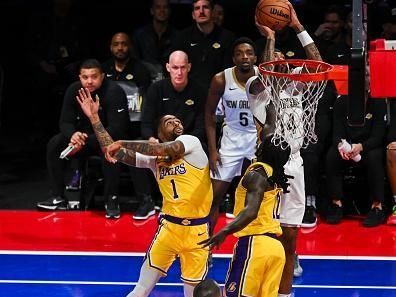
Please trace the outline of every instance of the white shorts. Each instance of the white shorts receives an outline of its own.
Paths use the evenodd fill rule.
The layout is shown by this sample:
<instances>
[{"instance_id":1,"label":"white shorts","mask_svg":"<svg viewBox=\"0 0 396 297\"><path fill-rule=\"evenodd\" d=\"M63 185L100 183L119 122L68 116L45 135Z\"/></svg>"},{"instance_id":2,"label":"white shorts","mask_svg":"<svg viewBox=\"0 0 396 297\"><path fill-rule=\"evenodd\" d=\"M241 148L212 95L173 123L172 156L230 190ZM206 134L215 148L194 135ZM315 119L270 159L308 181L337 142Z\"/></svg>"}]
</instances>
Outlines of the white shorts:
<instances>
[{"instance_id":1,"label":"white shorts","mask_svg":"<svg viewBox=\"0 0 396 297\"><path fill-rule=\"evenodd\" d=\"M279 220L281 225L300 226L302 222L304 214L305 208L305 191L304 174L303 161L300 155L299 151L290 156L290 160L284 166L285 170L285 174L293 176L295 178L289 180L290 185L288 189L290 193L282 193L280 205L280 218Z\"/></svg>"},{"instance_id":2,"label":"white shorts","mask_svg":"<svg viewBox=\"0 0 396 297\"><path fill-rule=\"evenodd\" d=\"M220 146L219 153L221 158L222 166L218 165L215 174L211 173L211 178L217 180L231 182L235 176L240 176L244 159L253 160L255 156L257 136L257 132L242 132L233 130L227 125L223 127L223 134L220 141Z\"/></svg>"}]
</instances>

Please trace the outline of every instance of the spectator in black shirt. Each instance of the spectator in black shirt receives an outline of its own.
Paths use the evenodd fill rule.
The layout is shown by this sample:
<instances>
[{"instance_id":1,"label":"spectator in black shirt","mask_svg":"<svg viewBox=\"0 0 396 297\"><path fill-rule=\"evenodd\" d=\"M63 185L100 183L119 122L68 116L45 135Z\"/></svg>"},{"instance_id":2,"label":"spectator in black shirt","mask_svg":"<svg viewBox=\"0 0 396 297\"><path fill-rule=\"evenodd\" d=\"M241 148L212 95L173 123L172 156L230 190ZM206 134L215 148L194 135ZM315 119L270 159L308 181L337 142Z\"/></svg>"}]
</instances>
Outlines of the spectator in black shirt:
<instances>
[{"instance_id":1,"label":"spectator in black shirt","mask_svg":"<svg viewBox=\"0 0 396 297\"><path fill-rule=\"evenodd\" d=\"M78 92L81 88L87 89L95 98L96 94L100 99L100 104L101 108L99 114L102 122L113 139L122 139L126 137L128 121L127 102L126 97L122 89L116 84L110 80L106 80L100 64L97 60L91 59L82 63L79 76L80 80L71 84L66 91L64 99L59 123L60 127L60 133L51 138L47 146L47 163L52 191L52 196L47 200L36 204L40 208L54 210L68 208L68 199L64 195L64 174L66 169L67 161L59 158L61 152L69 145L73 145L74 148L68 156L82 160L91 155L100 155L103 160L102 165L104 176L104 193L106 204L106 218L120 218L120 212L117 194L119 181L119 166L106 161L102 153L98 142L88 119L84 114L79 105L76 99Z\"/></svg>"},{"instance_id":2,"label":"spectator in black shirt","mask_svg":"<svg viewBox=\"0 0 396 297\"><path fill-rule=\"evenodd\" d=\"M331 224L336 224L340 222L343 216L343 206L342 202L343 196L342 186L344 169L348 166L361 166L366 172L369 191L369 197L372 203L371 209L363 222L363 226L370 227L377 226L385 221L385 214L382 205L384 201L384 140L386 129L385 115L386 113L386 106L384 100L374 99L368 99L365 119L365 123L363 127L352 127L348 125L348 117L347 100L341 96L335 103L334 108L333 143L327 154L326 161L326 170L327 186L330 197L330 203L327 215L327 222ZM349 153L339 152L338 145L343 138L351 145L351 150ZM361 161L356 161L352 160L359 154L361 155Z\"/></svg>"},{"instance_id":3,"label":"spectator in black shirt","mask_svg":"<svg viewBox=\"0 0 396 297\"><path fill-rule=\"evenodd\" d=\"M132 54L133 46L128 35L123 32L118 32L111 37L110 49L112 56L109 60L105 62L102 66L107 78L116 81L125 81L134 83L140 88L146 91L151 82L150 74L146 67Z\"/></svg>"},{"instance_id":4,"label":"spectator in black shirt","mask_svg":"<svg viewBox=\"0 0 396 297\"><path fill-rule=\"evenodd\" d=\"M329 57L332 53L328 48L333 45L344 41L344 25L345 13L341 7L334 5L327 8L324 15L324 20L322 24L320 24L314 33L315 38L315 42L318 46L318 48L322 55L324 61L328 62Z\"/></svg>"},{"instance_id":5,"label":"spectator in black shirt","mask_svg":"<svg viewBox=\"0 0 396 297\"><path fill-rule=\"evenodd\" d=\"M136 55L145 62L150 69L153 81L161 79L166 71L164 67L172 50L171 48L177 37L178 32L174 27L169 24L170 10L169 0L152 0L152 5L150 11L152 18L152 22L136 30L133 37L134 41Z\"/></svg>"},{"instance_id":6,"label":"spectator in black shirt","mask_svg":"<svg viewBox=\"0 0 396 297\"><path fill-rule=\"evenodd\" d=\"M185 133L198 137L202 142L204 139L204 127L203 110L206 98L206 89L199 83L189 78L188 74L192 66L189 62L188 57L183 51L175 51L169 56L169 61L166 65L167 70L170 74L170 78L166 78L152 84L149 89L143 106L142 119L142 138L158 142L157 129L158 125L158 121L162 115L173 114L183 122Z\"/></svg>"},{"instance_id":7,"label":"spectator in black shirt","mask_svg":"<svg viewBox=\"0 0 396 297\"><path fill-rule=\"evenodd\" d=\"M185 29L181 33L178 40L176 49L180 49L187 53L192 66L190 76L192 78L198 80L208 89L212 78L216 73L220 72L226 68L232 66L231 51L232 44L235 38L234 34L226 29L215 25L212 17L213 3L211 0L193 0L193 6L192 17L195 22L192 26Z\"/></svg>"},{"instance_id":8,"label":"spectator in black shirt","mask_svg":"<svg viewBox=\"0 0 396 297\"><path fill-rule=\"evenodd\" d=\"M141 136L141 121L140 123L142 101L151 82L150 75L144 64L134 57L132 52L133 48L129 37L126 33L120 32L113 35L110 45L110 50L112 55L111 59L104 63L103 68L107 77L117 82L123 89L127 96L130 121L129 139L139 139ZM144 220L155 214L152 191L154 187L158 187L153 179L151 170L144 168L128 167L137 199L140 203L138 208L132 218L139 220Z\"/></svg>"}]
</instances>

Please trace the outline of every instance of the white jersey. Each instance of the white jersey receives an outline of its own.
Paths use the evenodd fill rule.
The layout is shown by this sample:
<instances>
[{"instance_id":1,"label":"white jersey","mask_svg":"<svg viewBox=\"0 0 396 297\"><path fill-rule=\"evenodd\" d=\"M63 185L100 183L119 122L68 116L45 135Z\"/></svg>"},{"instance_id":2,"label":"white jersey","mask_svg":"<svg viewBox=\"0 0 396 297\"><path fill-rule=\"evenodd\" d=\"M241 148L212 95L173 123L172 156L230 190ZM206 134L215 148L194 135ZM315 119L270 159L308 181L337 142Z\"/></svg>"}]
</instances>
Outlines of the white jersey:
<instances>
[{"instance_id":1,"label":"white jersey","mask_svg":"<svg viewBox=\"0 0 396 297\"><path fill-rule=\"evenodd\" d=\"M238 82L235 75L235 67L231 67L224 70L225 78L225 89L222 97L224 109L225 118L224 120L227 126L236 131L247 133L256 133L256 128L253 119L252 113L249 107L249 103L246 94L245 87ZM257 74L258 69L255 65L255 73Z\"/></svg>"},{"instance_id":2,"label":"white jersey","mask_svg":"<svg viewBox=\"0 0 396 297\"><path fill-rule=\"evenodd\" d=\"M286 142L290 145L291 151L293 153L297 152L302 147L304 138L304 113L302 104L303 90L304 85L301 82L293 81L288 84L286 88L280 92L279 97L280 114L279 115L281 122L276 126L276 130L279 130L279 134L283 135ZM301 73L302 69L300 66L292 70L292 74Z\"/></svg>"}]
</instances>

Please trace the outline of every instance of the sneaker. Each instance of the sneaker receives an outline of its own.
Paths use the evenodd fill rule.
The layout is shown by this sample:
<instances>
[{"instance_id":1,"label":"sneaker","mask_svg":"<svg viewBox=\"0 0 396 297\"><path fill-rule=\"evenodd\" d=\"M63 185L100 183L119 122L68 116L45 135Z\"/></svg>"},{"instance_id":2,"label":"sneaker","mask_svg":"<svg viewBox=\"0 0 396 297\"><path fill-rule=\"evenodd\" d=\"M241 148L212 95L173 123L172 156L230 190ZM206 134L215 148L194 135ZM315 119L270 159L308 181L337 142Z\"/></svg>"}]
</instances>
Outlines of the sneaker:
<instances>
[{"instance_id":1,"label":"sneaker","mask_svg":"<svg viewBox=\"0 0 396 297\"><path fill-rule=\"evenodd\" d=\"M369 211L367 216L364 220L363 222L363 226L368 227L374 227L379 225L385 222L386 216L384 210L374 207Z\"/></svg>"},{"instance_id":2,"label":"sneaker","mask_svg":"<svg viewBox=\"0 0 396 297\"><path fill-rule=\"evenodd\" d=\"M390 225L396 225L396 203L393 207L391 215L388 217L387 224Z\"/></svg>"},{"instance_id":3,"label":"sneaker","mask_svg":"<svg viewBox=\"0 0 396 297\"><path fill-rule=\"evenodd\" d=\"M78 170L76 170L73 175L71 181L67 186L66 184L66 190L69 191L77 191L81 189L81 172Z\"/></svg>"},{"instance_id":4,"label":"sneaker","mask_svg":"<svg viewBox=\"0 0 396 297\"><path fill-rule=\"evenodd\" d=\"M68 202L63 198L59 196L54 196L56 197L52 197L44 201L40 202L37 203L37 207L40 208L50 210L64 210L68 209Z\"/></svg>"},{"instance_id":5,"label":"sneaker","mask_svg":"<svg viewBox=\"0 0 396 297\"><path fill-rule=\"evenodd\" d=\"M339 224L343 216L343 208L334 203L331 203L328 209L326 220L328 224Z\"/></svg>"},{"instance_id":6,"label":"sneaker","mask_svg":"<svg viewBox=\"0 0 396 297\"><path fill-rule=\"evenodd\" d=\"M111 197L107 202L105 205L106 214L105 217L108 218L116 219L120 218L120 208L118 198L117 196L111 196Z\"/></svg>"},{"instance_id":7,"label":"sneaker","mask_svg":"<svg viewBox=\"0 0 396 297\"><path fill-rule=\"evenodd\" d=\"M155 211L155 206L153 201L151 198L151 196L144 196L144 197L134 215L133 214L133 219L140 220L145 220L154 215L156 210Z\"/></svg>"},{"instance_id":8,"label":"sneaker","mask_svg":"<svg viewBox=\"0 0 396 297\"><path fill-rule=\"evenodd\" d=\"M233 214L234 204L233 200L227 194L227 196L224 202L225 206L225 214L226 218L233 219L235 218L235 215Z\"/></svg>"},{"instance_id":9,"label":"sneaker","mask_svg":"<svg viewBox=\"0 0 396 297\"><path fill-rule=\"evenodd\" d=\"M314 206L306 206L303 219L301 226L301 227L306 228L312 228L316 226L317 224L317 219L316 210Z\"/></svg>"},{"instance_id":10,"label":"sneaker","mask_svg":"<svg viewBox=\"0 0 396 297\"><path fill-rule=\"evenodd\" d=\"M297 254L295 254L294 259L294 267L293 276L296 277L300 277L303 273L303 269L300 264L299 258Z\"/></svg>"}]
</instances>

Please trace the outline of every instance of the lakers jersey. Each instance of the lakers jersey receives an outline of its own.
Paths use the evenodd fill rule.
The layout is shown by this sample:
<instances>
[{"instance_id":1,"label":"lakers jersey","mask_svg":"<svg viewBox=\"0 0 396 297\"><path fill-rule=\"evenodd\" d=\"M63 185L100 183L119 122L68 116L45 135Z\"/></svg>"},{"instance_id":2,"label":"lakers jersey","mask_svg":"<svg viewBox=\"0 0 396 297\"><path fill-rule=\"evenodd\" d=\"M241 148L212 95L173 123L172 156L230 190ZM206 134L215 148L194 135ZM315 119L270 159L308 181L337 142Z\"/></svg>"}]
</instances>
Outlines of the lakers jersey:
<instances>
[{"instance_id":1,"label":"lakers jersey","mask_svg":"<svg viewBox=\"0 0 396 297\"><path fill-rule=\"evenodd\" d=\"M235 233L236 238L249 235L256 235L266 233L273 233L278 235L282 234L279 222L276 220L279 216L280 188L276 188L273 190L265 192L260 207L257 218L242 230ZM243 178L242 178L237 187L235 194L234 216L238 215L240 211L244 209L247 190L242 184ZM252 170L259 167L263 167L266 172L268 177L272 176L273 170L268 164L257 162L250 165L246 171L245 175Z\"/></svg>"},{"instance_id":2,"label":"lakers jersey","mask_svg":"<svg viewBox=\"0 0 396 297\"><path fill-rule=\"evenodd\" d=\"M162 213L181 218L202 218L208 216L211 206L213 198L213 191L209 173L209 164L201 169L192 165L183 158L169 164L161 164L157 166L157 172L156 176L163 198L163 202Z\"/></svg>"},{"instance_id":3,"label":"lakers jersey","mask_svg":"<svg viewBox=\"0 0 396 297\"><path fill-rule=\"evenodd\" d=\"M224 70L225 78L225 87L224 92L222 98L224 110L225 118L224 120L226 124L234 130L238 131L256 133L256 128L253 119L246 93L245 86L238 82L235 73L235 67L231 67ZM257 67L255 67L255 71L257 74Z\"/></svg>"}]
</instances>

